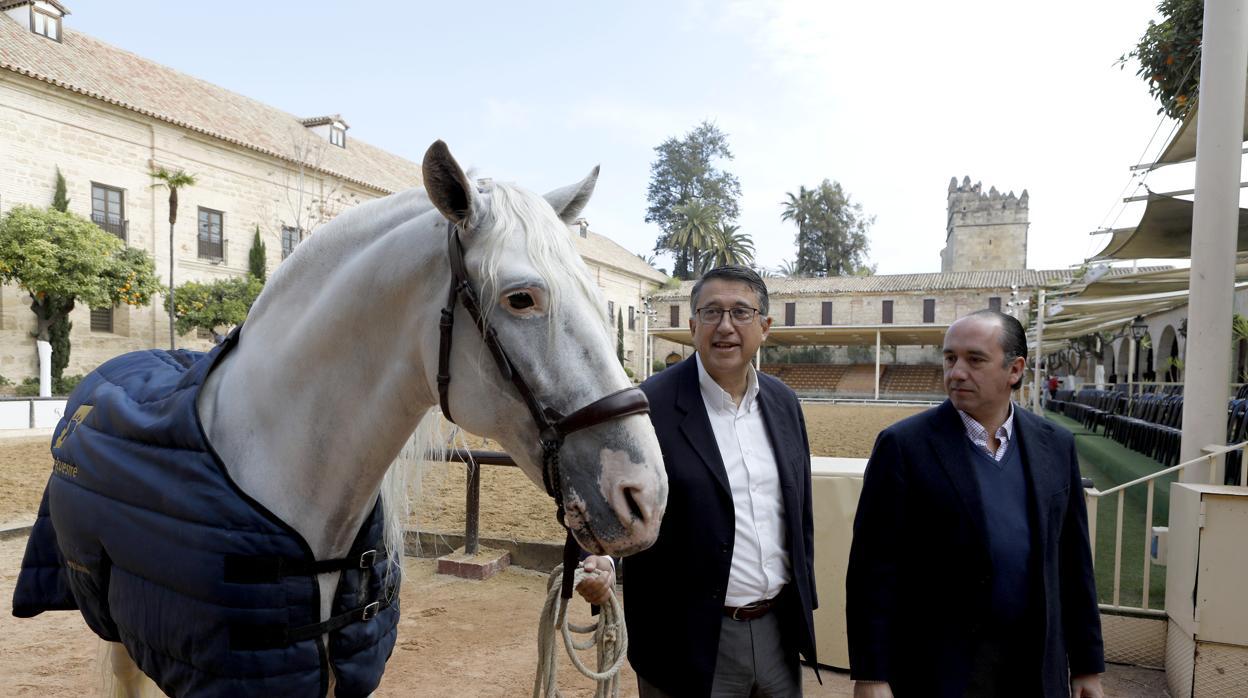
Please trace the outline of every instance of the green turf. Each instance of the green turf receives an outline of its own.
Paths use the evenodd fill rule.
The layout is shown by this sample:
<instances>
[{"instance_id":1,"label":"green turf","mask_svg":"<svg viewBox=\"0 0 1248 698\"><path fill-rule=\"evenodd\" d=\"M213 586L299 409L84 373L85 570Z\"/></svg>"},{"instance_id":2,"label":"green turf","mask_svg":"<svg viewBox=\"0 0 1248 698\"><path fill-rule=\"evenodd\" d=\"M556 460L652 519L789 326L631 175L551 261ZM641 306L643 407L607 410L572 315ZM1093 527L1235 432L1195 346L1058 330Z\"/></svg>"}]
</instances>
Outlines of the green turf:
<instances>
[{"instance_id":1,"label":"green turf","mask_svg":"<svg viewBox=\"0 0 1248 698\"><path fill-rule=\"evenodd\" d=\"M1097 433L1093 433L1074 420L1046 411L1046 419L1074 433L1083 476L1091 478L1098 490L1102 491L1163 469L1162 464ZM1123 503L1123 526L1120 604L1139 607L1142 601L1145 523L1147 486L1142 484L1126 489ZM1111 495L1098 500L1095 565L1098 593L1102 603L1113 603L1114 560L1118 496ZM1165 526L1168 520L1169 485L1177 479L1176 475L1169 475L1156 480L1152 526ZM1153 565L1150 574L1150 591L1149 608L1160 609L1164 607L1165 567Z\"/></svg>"}]
</instances>

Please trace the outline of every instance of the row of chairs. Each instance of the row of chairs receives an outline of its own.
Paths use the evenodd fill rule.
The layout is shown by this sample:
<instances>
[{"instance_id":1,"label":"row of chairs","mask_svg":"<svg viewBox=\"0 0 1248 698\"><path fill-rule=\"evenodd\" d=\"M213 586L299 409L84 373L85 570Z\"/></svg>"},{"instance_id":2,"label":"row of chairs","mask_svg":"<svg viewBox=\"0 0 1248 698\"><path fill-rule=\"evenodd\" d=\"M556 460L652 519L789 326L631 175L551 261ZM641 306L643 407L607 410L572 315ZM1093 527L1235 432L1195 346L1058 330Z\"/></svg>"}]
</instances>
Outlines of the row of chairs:
<instances>
[{"instance_id":1,"label":"row of chairs","mask_svg":"<svg viewBox=\"0 0 1248 698\"><path fill-rule=\"evenodd\" d=\"M1086 388L1078 391L1058 391L1048 403L1048 407L1077 421L1094 433L1099 429L1108 437L1169 467L1178 463L1181 440L1183 397L1181 393L1165 392L1144 393L1131 398L1119 391ZM1226 443L1233 444L1248 440L1248 391L1241 390L1228 403ZM1241 469L1244 465L1242 451L1226 455L1226 484L1239 484Z\"/></svg>"}]
</instances>

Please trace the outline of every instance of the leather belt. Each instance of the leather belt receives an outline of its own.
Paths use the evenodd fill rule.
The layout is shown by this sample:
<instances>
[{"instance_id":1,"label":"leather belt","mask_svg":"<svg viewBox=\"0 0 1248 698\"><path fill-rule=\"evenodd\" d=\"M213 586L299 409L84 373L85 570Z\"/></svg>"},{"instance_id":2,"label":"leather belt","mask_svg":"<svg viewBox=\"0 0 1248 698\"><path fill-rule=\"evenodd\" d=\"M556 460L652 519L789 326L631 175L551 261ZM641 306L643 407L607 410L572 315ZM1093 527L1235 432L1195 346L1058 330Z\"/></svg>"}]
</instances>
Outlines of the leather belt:
<instances>
[{"instance_id":1,"label":"leather belt","mask_svg":"<svg viewBox=\"0 0 1248 698\"><path fill-rule=\"evenodd\" d=\"M746 605L738 607L728 606L723 607L724 615L736 621L750 621L764 616L771 611L776 602L776 598L769 599L752 602Z\"/></svg>"}]
</instances>

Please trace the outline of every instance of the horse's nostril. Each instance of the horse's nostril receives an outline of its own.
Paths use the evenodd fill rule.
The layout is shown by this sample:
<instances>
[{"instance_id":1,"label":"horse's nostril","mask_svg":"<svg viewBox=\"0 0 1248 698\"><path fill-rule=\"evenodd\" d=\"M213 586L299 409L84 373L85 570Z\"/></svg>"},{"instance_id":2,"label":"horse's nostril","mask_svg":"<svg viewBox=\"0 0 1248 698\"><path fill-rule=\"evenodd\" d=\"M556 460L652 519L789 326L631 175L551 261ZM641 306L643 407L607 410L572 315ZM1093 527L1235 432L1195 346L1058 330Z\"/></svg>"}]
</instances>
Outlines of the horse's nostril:
<instances>
[{"instance_id":1,"label":"horse's nostril","mask_svg":"<svg viewBox=\"0 0 1248 698\"><path fill-rule=\"evenodd\" d=\"M632 519L645 522L646 518L643 508L637 502L635 496L636 488L626 487L623 490L623 497L630 515Z\"/></svg>"}]
</instances>

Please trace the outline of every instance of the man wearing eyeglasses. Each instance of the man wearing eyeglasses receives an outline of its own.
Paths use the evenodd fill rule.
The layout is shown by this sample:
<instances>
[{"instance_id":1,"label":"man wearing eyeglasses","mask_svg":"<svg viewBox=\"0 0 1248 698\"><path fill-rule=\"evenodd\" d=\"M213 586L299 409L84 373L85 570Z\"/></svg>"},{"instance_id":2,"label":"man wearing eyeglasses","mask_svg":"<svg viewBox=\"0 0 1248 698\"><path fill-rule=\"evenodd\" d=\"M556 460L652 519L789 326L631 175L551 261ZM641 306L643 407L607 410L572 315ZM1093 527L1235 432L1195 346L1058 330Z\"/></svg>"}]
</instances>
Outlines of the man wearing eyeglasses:
<instances>
[{"instance_id":1,"label":"man wearing eyeglasses","mask_svg":"<svg viewBox=\"0 0 1248 698\"><path fill-rule=\"evenodd\" d=\"M801 696L800 654L813 664L815 651L812 611L817 605L814 585L809 446L800 406L792 390L777 379L756 371L751 363L770 329L767 289L756 272L742 266L725 266L707 272L692 288L690 326L696 355L652 377L641 386L650 400L650 415L663 451L669 484L667 508L657 542L650 549L625 559L625 605L630 662L637 673L641 698L673 696Z\"/></svg>"}]
</instances>

